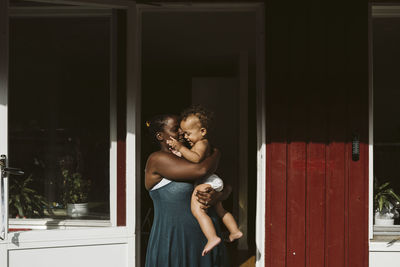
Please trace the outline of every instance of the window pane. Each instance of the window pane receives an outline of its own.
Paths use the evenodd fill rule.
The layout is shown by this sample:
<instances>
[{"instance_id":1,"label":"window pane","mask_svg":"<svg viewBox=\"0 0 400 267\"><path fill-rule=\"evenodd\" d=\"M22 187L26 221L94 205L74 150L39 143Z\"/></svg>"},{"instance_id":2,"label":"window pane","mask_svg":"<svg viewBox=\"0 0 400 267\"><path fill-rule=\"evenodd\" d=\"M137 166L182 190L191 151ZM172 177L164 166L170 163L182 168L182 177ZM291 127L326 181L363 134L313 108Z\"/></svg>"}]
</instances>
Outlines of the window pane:
<instances>
[{"instance_id":1,"label":"window pane","mask_svg":"<svg viewBox=\"0 0 400 267\"><path fill-rule=\"evenodd\" d=\"M385 223L380 219L393 219L395 224L399 224L396 195L400 195L400 183L398 167L400 166L400 106L398 102L400 98L399 82L400 68L398 64L400 57L400 52L398 48L400 45L400 18L378 18L373 21L373 58L374 118L374 173L375 185L374 189L375 199L374 204L375 224Z\"/></svg>"},{"instance_id":2,"label":"window pane","mask_svg":"<svg viewBox=\"0 0 400 267\"><path fill-rule=\"evenodd\" d=\"M9 209L10 217L88 219L109 219L110 139L110 23L109 18L92 17L88 18L69 17L43 18L12 18L10 22L10 79L9 102L9 166L21 168L25 171L25 176L13 176L10 180L10 204ZM73 208L69 203L86 203L82 209L78 207Z\"/></svg>"}]
</instances>

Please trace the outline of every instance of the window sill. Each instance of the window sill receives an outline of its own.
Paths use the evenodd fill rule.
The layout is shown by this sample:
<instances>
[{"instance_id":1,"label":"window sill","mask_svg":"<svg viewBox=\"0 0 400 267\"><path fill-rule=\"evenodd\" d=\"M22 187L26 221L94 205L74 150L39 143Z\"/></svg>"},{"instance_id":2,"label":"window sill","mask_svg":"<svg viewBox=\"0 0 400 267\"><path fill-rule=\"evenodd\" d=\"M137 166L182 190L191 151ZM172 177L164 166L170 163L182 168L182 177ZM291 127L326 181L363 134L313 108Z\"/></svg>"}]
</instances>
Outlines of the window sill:
<instances>
[{"instance_id":1,"label":"window sill","mask_svg":"<svg viewBox=\"0 0 400 267\"><path fill-rule=\"evenodd\" d=\"M400 235L400 225L382 226L378 226L374 225L373 227L374 237L375 240L375 236L394 236L399 237Z\"/></svg>"},{"instance_id":2,"label":"window sill","mask_svg":"<svg viewBox=\"0 0 400 267\"><path fill-rule=\"evenodd\" d=\"M373 228L374 232L373 239L370 239L370 251L400 251L400 225L382 226L378 226L374 225Z\"/></svg>"},{"instance_id":3,"label":"window sill","mask_svg":"<svg viewBox=\"0 0 400 267\"><path fill-rule=\"evenodd\" d=\"M66 220L60 219L9 219L9 228L14 231L18 231L18 229L24 230L28 229L37 230L64 229L71 229L93 227L111 227L112 225L109 220L78 220L76 219L72 220L64 219Z\"/></svg>"},{"instance_id":4,"label":"window sill","mask_svg":"<svg viewBox=\"0 0 400 267\"><path fill-rule=\"evenodd\" d=\"M392 243L394 244L388 243L393 240L393 238L389 240L389 238L385 240L384 239L380 240L378 237L377 239L374 235L374 239L371 239L369 243L369 251L372 252L400 252L400 243L399 241ZM396 238L398 238L398 236L393 237Z\"/></svg>"}]
</instances>

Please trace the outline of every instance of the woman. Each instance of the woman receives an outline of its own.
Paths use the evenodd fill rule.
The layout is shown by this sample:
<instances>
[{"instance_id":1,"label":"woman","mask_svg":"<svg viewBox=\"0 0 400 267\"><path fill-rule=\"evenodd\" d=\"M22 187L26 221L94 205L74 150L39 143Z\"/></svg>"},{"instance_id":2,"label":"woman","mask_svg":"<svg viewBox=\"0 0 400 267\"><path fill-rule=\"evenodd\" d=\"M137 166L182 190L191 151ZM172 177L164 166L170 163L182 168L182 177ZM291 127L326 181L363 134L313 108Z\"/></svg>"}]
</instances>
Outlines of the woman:
<instances>
[{"instance_id":1,"label":"woman","mask_svg":"<svg viewBox=\"0 0 400 267\"><path fill-rule=\"evenodd\" d=\"M193 191L193 181L214 172L218 164L219 152L217 151L200 163L191 163L173 154L166 142L171 137L178 138L178 121L176 116L170 115L162 115L155 118L147 125L151 134L160 146L160 150L151 154L147 161L145 173L145 186L153 200L154 208L154 219L149 239L146 257L146 267L220 267L227 266L226 251L224 245L220 244L205 256L201 256L202 250L207 241L190 209L191 196ZM208 208L218 201L224 200L229 194L229 186L228 189L221 192L197 192L197 197L203 208ZM209 213L219 234L220 231L215 211L211 208Z\"/></svg>"}]
</instances>

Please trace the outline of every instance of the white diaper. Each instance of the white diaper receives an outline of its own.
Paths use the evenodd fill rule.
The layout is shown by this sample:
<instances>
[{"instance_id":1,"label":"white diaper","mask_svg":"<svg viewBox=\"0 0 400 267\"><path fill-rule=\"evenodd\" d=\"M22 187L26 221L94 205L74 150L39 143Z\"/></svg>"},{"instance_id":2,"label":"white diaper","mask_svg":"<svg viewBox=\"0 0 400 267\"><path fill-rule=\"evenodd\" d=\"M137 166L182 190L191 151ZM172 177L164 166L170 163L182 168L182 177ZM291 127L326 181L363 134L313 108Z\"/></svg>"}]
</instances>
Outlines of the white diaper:
<instances>
[{"instance_id":1,"label":"white diaper","mask_svg":"<svg viewBox=\"0 0 400 267\"><path fill-rule=\"evenodd\" d=\"M220 177L215 174L213 174L203 179L201 183L205 184L209 184L215 191L220 192L223 190L224 186L223 181Z\"/></svg>"}]
</instances>

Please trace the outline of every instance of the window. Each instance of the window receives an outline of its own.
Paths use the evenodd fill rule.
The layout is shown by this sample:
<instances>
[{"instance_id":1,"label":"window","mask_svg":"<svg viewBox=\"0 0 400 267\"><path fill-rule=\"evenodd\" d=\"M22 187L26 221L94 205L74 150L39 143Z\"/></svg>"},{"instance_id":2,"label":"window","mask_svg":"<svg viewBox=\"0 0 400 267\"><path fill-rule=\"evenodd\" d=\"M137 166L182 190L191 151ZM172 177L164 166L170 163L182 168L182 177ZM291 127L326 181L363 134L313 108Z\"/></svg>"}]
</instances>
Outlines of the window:
<instances>
[{"instance_id":1,"label":"window","mask_svg":"<svg viewBox=\"0 0 400 267\"><path fill-rule=\"evenodd\" d=\"M126 101L122 92L125 85L123 77L118 77L115 71L117 64L121 74L125 71L124 60L125 56L123 46L120 46L122 52L116 52L118 41L126 41L118 34L124 31L124 12L113 13L111 9L90 9L82 7L45 5L28 2L11 2L10 36L9 105L9 166L20 168L26 173L21 176L11 176L9 188L9 215L11 228L48 229L81 226L110 226L116 224L117 142L117 130L127 130L116 122L123 121L125 114L119 113L116 108L119 95ZM19 9L21 4L26 5L23 9Z\"/></svg>"},{"instance_id":2,"label":"window","mask_svg":"<svg viewBox=\"0 0 400 267\"><path fill-rule=\"evenodd\" d=\"M374 6L373 11L372 27L373 79L373 167L374 191L373 202L374 230L374 235L389 235L400 234L400 220L399 216L400 206L400 174L399 170L400 162L400 106L397 101L400 99L399 81L400 68L398 64L400 60L400 52L398 48L400 44L400 20L398 7L382 6Z\"/></svg>"}]
</instances>

